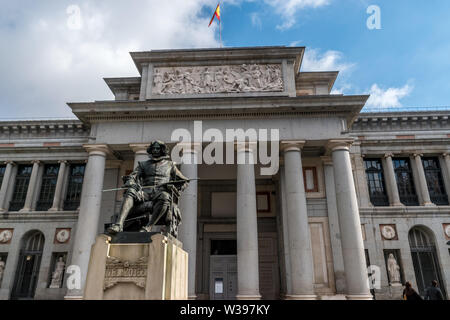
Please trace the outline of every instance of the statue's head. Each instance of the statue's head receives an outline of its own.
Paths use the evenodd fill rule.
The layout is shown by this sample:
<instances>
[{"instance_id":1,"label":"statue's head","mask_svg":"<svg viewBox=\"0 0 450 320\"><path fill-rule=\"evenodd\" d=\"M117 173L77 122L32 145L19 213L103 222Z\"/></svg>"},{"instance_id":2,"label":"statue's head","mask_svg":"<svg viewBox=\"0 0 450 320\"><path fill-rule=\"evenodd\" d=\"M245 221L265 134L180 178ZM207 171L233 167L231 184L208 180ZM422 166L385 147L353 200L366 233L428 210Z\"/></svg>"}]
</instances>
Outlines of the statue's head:
<instances>
[{"instance_id":1,"label":"statue's head","mask_svg":"<svg viewBox=\"0 0 450 320\"><path fill-rule=\"evenodd\" d=\"M151 143L147 150L147 153L153 158L158 158L166 156L168 156L169 152L169 149L164 142L160 141L155 141Z\"/></svg>"}]
</instances>

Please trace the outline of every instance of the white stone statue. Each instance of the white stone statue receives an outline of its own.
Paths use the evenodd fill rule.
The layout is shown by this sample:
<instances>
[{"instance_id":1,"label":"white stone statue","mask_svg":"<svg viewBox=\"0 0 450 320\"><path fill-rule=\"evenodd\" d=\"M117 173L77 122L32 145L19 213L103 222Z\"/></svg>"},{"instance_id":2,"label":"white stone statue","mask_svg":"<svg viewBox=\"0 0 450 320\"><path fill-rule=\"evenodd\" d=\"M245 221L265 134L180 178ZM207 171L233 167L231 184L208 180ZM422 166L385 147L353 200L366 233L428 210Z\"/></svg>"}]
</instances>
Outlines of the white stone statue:
<instances>
[{"instance_id":1,"label":"white stone statue","mask_svg":"<svg viewBox=\"0 0 450 320\"><path fill-rule=\"evenodd\" d=\"M57 262L55 268L54 272L52 274L52 278L51 283L49 288L61 288L61 283L62 285L64 271L65 265L65 263L62 256L60 257L59 257Z\"/></svg>"},{"instance_id":2,"label":"white stone statue","mask_svg":"<svg viewBox=\"0 0 450 320\"><path fill-rule=\"evenodd\" d=\"M391 285L392 284L397 284L401 282L400 273L400 268L393 254L389 254L388 261L387 261L389 276Z\"/></svg>"},{"instance_id":3,"label":"white stone statue","mask_svg":"<svg viewBox=\"0 0 450 320\"><path fill-rule=\"evenodd\" d=\"M5 263L0 256L0 288L1 286L2 280L4 272L5 267Z\"/></svg>"}]
</instances>

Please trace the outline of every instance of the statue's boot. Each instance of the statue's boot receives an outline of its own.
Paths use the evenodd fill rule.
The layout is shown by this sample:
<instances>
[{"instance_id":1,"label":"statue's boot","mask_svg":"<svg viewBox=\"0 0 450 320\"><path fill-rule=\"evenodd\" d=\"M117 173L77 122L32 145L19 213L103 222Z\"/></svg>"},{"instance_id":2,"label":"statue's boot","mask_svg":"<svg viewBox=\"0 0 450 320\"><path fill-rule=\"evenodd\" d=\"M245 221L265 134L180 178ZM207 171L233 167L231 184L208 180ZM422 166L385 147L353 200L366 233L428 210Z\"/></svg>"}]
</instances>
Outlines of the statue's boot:
<instances>
[{"instance_id":1,"label":"statue's boot","mask_svg":"<svg viewBox=\"0 0 450 320\"><path fill-rule=\"evenodd\" d=\"M168 202L164 201L162 205L156 205L154 209L154 213L151 216L149 223L145 226L141 228L140 232L151 232L152 226L154 224L160 221L163 216L167 213L167 216L170 208L170 204ZM157 221L155 220L159 217L161 218Z\"/></svg>"},{"instance_id":2,"label":"statue's boot","mask_svg":"<svg viewBox=\"0 0 450 320\"><path fill-rule=\"evenodd\" d=\"M112 235L116 234L120 232L123 232L123 227L119 224L112 224L109 228L108 226L107 233Z\"/></svg>"}]
</instances>

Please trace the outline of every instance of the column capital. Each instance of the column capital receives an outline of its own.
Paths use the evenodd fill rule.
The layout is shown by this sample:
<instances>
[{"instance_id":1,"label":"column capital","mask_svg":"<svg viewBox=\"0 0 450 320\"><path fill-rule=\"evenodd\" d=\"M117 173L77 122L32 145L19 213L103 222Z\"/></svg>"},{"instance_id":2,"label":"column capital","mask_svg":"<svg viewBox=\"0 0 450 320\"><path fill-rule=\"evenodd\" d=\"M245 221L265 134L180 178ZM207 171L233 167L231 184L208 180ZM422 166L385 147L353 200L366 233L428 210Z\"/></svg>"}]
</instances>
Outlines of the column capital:
<instances>
[{"instance_id":1,"label":"column capital","mask_svg":"<svg viewBox=\"0 0 450 320\"><path fill-rule=\"evenodd\" d=\"M105 157L112 154L112 152L108 145L104 144L86 144L82 146L84 147L89 154L89 156L94 155L99 155Z\"/></svg>"},{"instance_id":2,"label":"column capital","mask_svg":"<svg viewBox=\"0 0 450 320\"><path fill-rule=\"evenodd\" d=\"M68 162L67 160L59 160L58 163L61 164L66 164L67 166Z\"/></svg>"},{"instance_id":3,"label":"column capital","mask_svg":"<svg viewBox=\"0 0 450 320\"><path fill-rule=\"evenodd\" d=\"M441 155L445 158L448 157L450 157L450 152L446 152Z\"/></svg>"},{"instance_id":4,"label":"column capital","mask_svg":"<svg viewBox=\"0 0 450 320\"><path fill-rule=\"evenodd\" d=\"M139 143L134 144L129 144L129 146L132 150L134 153L139 154L147 154L147 150L150 144L149 143L145 144L141 143Z\"/></svg>"},{"instance_id":5,"label":"column capital","mask_svg":"<svg viewBox=\"0 0 450 320\"><path fill-rule=\"evenodd\" d=\"M354 142L354 139L331 139L333 140L329 140L326 146L327 148L333 152L339 150L343 150L348 151L351 149L350 148Z\"/></svg>"},{"instance_id":6,"label":"column capital","mask_svg":"<svg viewBox=\"0 0 450 320\"><path fill-rule=\"evenodd\" d=\"M304 140L284 140L286 141L281 141L281 149L283 152L294 151L301 151L306 143L306 141Z\"/></svg>"},{"instance_id":7,"label":"column capital","mask_svg":"<svg viewBox=\"0 0 450 320\"><path fill-rule=\"evenodd\" d=\"M413 157L415 158L419 157L423 157L423 154L419 153L413 153Z\"/></svg>"},{"instance_id":8,"label":"column capital","mask_svg":"<svg viewBox=\"0 0 450 320\"><path fill-rule=\"evenodd\" d=\"M251 142L244 141L246 142L240 141L235 141L234 144L235 150L238 152L249 152L254 153L256 150L257 146L257 142L255 141L249 141Z\"/></svg>"},{"instance_id":9,"label":"column capital","mask_svg":"<svg viewBox=\"0 0 450 320\"><path fill-rule=\"evenodd\" d=\"M323 165L325 165L332 166L333 164L332 157L328 156L323 156L319 157L321 158Z\"/></svg>"},{"instance_id":10,"label":"column capital","mask_svg":"<svg viewBox=\"0 0 450 320\"><path fill-rule=\"evenodd\" d=\"M35 165L33 164L38 164L38 165L42 163L40 160L33 160L32 159L31 164Z\"/></svg>"},{"instance_id":11,"label":"column capital","mask_svg":"<svg viewBox=\"0 0 450 320\"><path fill-rule=\"evenodd\" d=\"M392 153L386 153L382 156L385 158L391 158L395 155Z\"/></svg>"},{"instance_id":12,"label":"column capital","mask_svg":"<svg viewBox=\"0 0 450 320\"><path fill-rule=\"evenodd\" d=\"M3 163L6 165L10 164L10 165L14 166L17 164L15 162L11 160L8 160Z\"/></svg>"},{"instance_id":13,"label":"column capital","mask_svg":"<svg viewBox=\"0 0 450 320\"><path fill-rule=\"evenodd\" d=\"M120 168L123 162L122 160L107 160L106 163L105 168L108 169L115 169Z\"/></svg>"}]
</instances>

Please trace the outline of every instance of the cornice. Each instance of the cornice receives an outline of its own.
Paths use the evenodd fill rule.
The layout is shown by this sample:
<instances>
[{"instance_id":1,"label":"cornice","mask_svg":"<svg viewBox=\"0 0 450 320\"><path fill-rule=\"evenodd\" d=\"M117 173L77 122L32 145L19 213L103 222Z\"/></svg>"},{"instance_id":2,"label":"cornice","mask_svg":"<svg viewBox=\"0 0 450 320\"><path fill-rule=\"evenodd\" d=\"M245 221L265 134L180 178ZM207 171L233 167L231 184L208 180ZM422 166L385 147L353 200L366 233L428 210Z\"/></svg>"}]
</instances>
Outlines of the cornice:
<instances>
[{"instance_id":1,"label":"cornice","mask_svg":"<svg viewBox=\"0 0 450 320\"><path fill-rule=\"evenodd\" d=\"M186 99L173 99L117 102L113 101L100 101L88 103L68 103L75 115L87 123L109 121L141 121L158 119L163 120L190 119L223 119L296 116L318 117L325 116L335 116L346 117L349 124L355 116L356 117L368 98L368 95L342 96L325 95L321 96L285 97L262 97L218 98Z\"/></svg>"}]
</instances>

